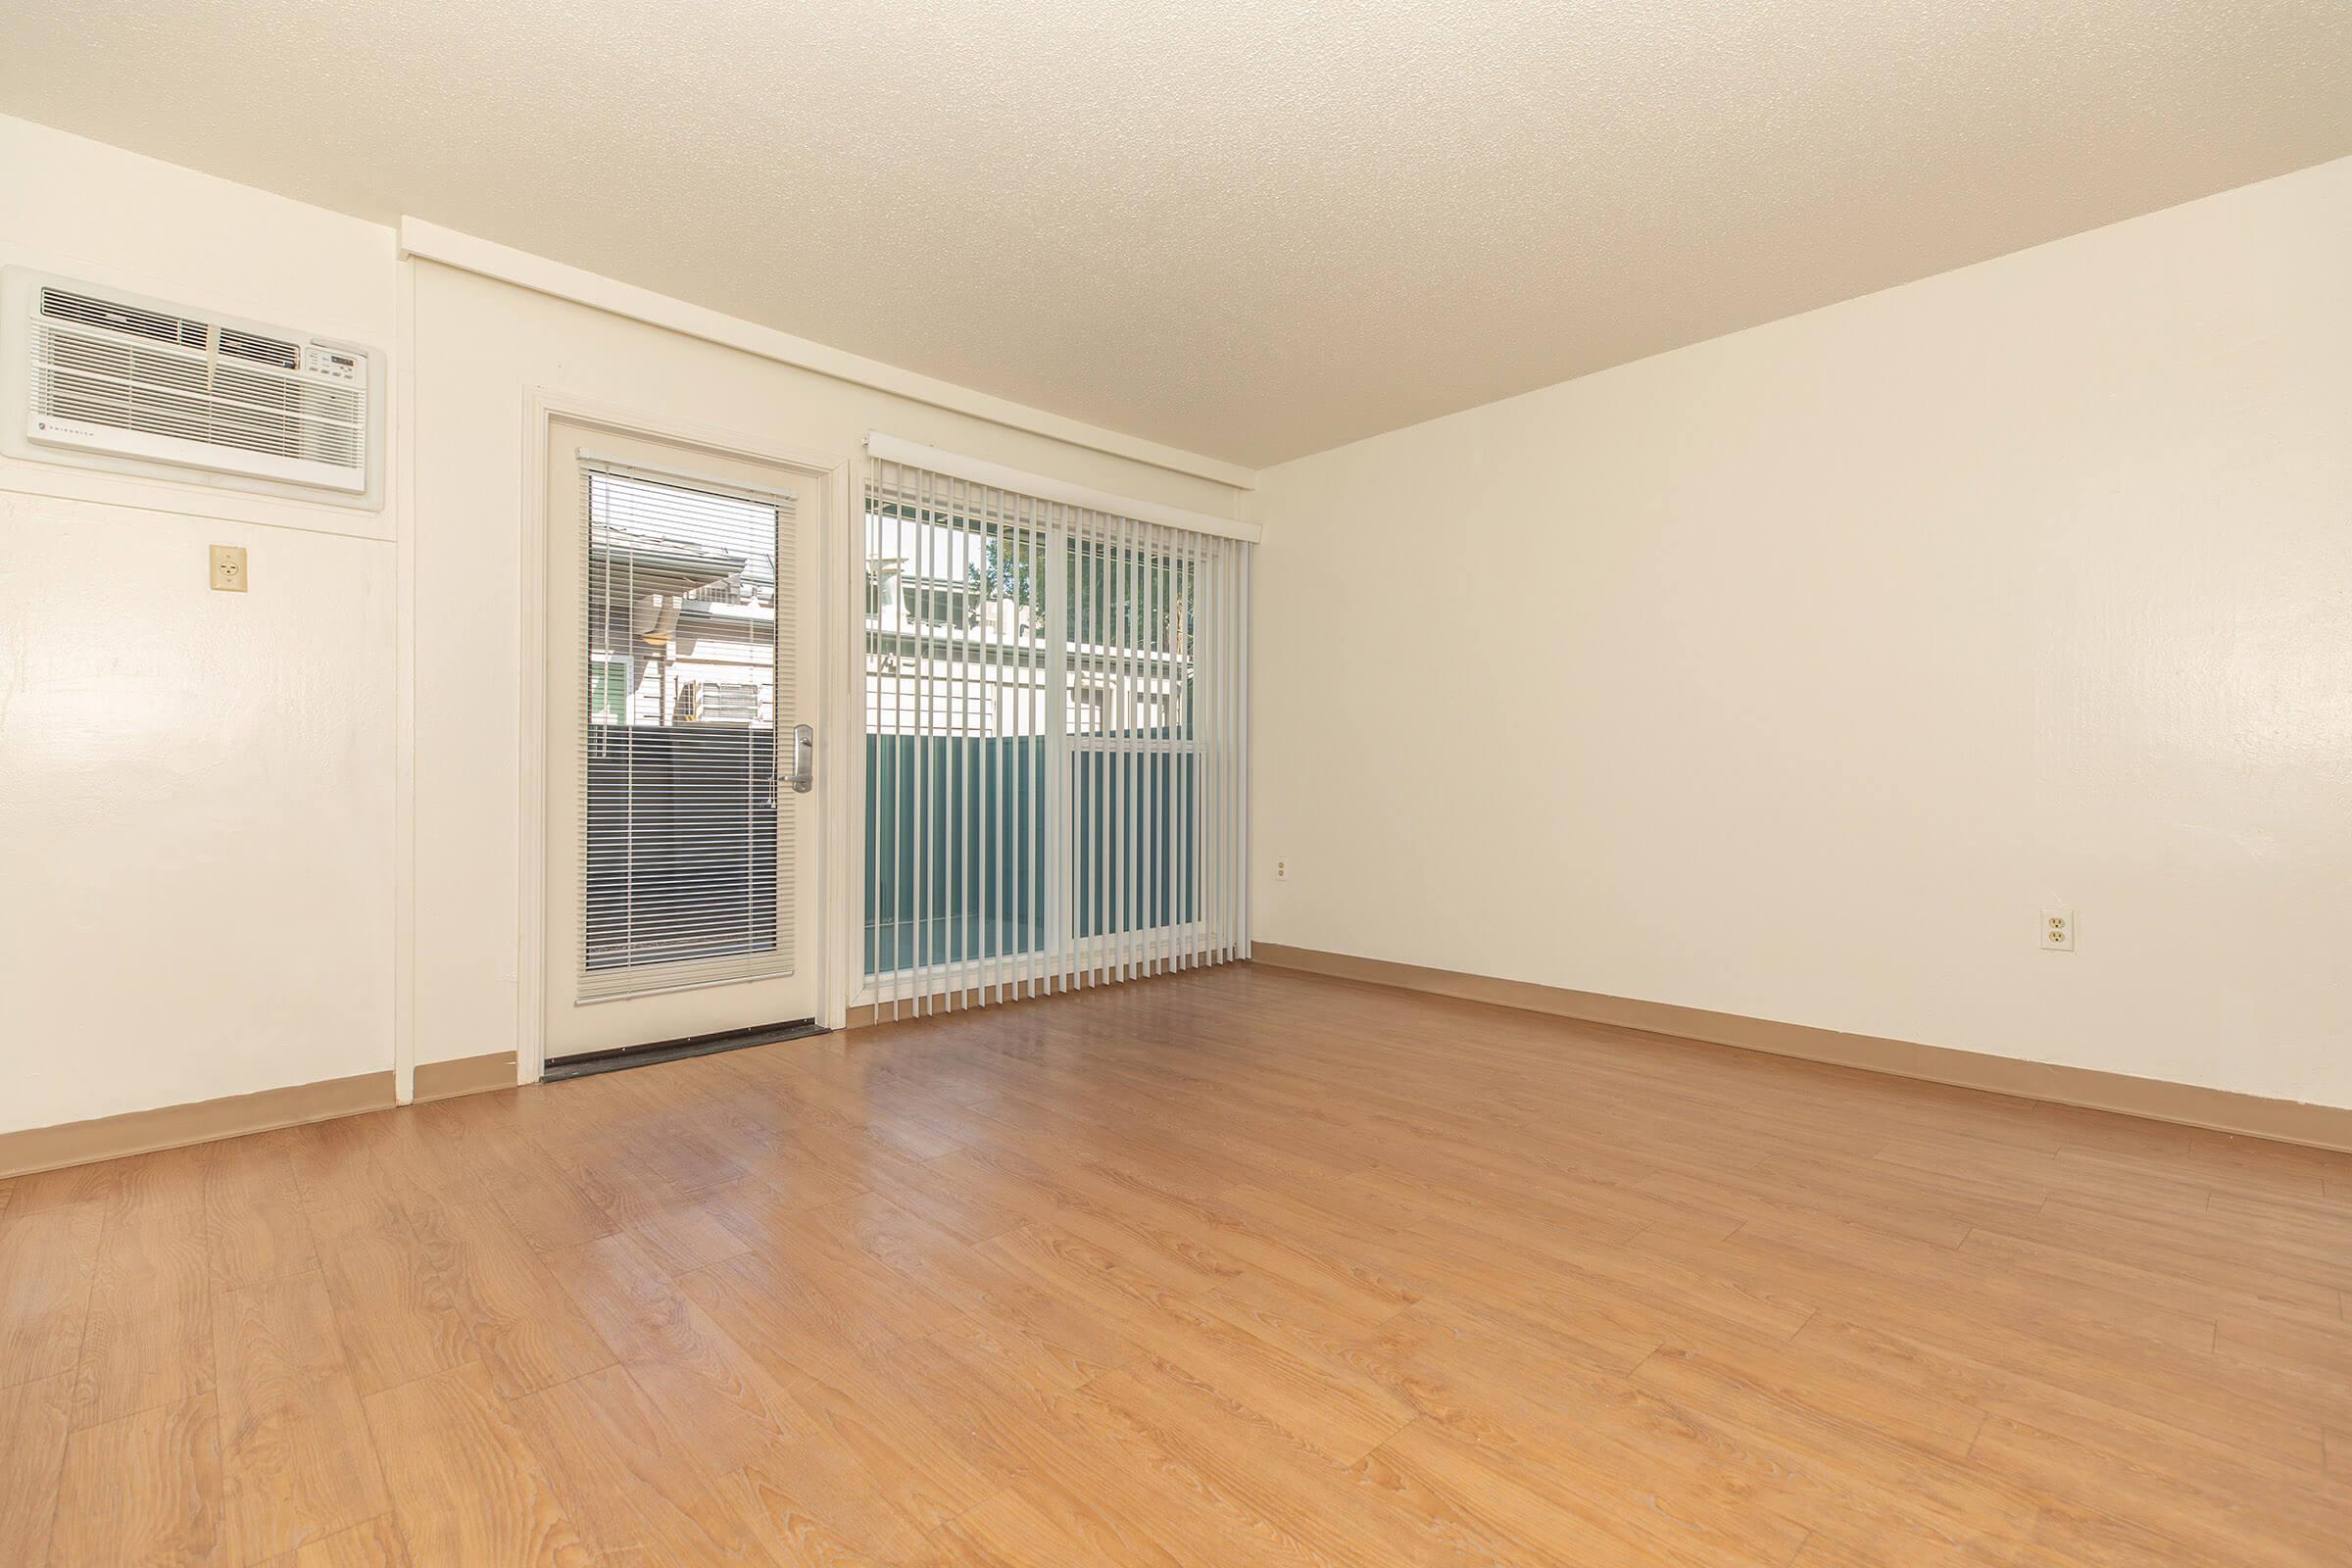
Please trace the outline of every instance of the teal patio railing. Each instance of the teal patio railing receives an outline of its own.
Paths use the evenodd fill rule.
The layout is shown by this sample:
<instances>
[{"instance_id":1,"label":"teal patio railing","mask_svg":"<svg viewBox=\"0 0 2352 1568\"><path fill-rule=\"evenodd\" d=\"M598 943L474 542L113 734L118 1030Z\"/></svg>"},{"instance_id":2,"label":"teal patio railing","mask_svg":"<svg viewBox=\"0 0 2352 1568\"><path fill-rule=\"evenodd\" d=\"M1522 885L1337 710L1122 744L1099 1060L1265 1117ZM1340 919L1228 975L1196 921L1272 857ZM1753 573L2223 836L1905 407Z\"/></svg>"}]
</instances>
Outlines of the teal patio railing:
<instances>
[{"instance_id":1,"label":"teal patio railing","mask_svg":"<svg viewBox=\"0 0 2352 1568\"><path fill-rule=\"evenodd\" d=\"M867 975L1035 952L1045 946L1047 808L1043 738L921 737L868 734L866 749L863 958ZM1072 860L1068 918L1076 938L1151 930L1196 917L1198 844L1194 822L1199 760L1190 752L1106 753L1073 741L1068 760Z\"/></svg>"}]
</instances>

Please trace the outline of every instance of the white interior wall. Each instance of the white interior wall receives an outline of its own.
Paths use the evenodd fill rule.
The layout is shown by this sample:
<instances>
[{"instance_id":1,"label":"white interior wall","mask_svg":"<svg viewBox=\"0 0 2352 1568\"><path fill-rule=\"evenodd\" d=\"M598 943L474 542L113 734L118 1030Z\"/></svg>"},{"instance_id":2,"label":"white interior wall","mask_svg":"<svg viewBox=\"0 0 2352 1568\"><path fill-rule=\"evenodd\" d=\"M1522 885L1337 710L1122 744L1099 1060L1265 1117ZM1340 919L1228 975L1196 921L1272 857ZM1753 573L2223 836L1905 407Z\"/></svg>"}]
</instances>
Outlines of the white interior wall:
<instances>
[{"instance_id":1,"label":"white interior wall","mask_svg":"<svg viewBox=\"0 0 2352 1568\"><path fill-rule=\"evenodd\" d=\"M1255 915L1260 940L2336 1105L2352 1102L2352 165L2345 160L1298 461L1264 472L1254 637ZM2037 952L2040 910L2076 910L2077 952Z\"/></svg>"},{"instance_id":2,"label":"white interior wall","mask_svg":"<svg viewBox=\"0 0 2352 1568\"><path fill-rule=\"evenodd\" d=\"M0 1132L391 1067L394 564L389 515L0 459ZM0 261L393 348L395 249L392 231L4 117L0 121ZM246 546L252 588L240 596L208 589L208 545Z\"/></svg>"},{"instance_id":3,"label":"white interior wall","mask_svg":"<svg viewBox=\"0 0 2352 1568\"><path fill-rule=\"evenodd\" d=\"M836 462L855 457L869 426L1123 494L1232 515L1230 488L923 405L428 263L402 262L392 230L0 116L0 265L24 265L228 314L320 331L401 353L401 293L413 293L416 427L395 396L381 513L238 494L207 485L0 459L0 1132L393 1069L398 1005L400 567L406 444L415 451L415 1052L425 1062L516 1050L522 411L532 388L643 414L656 423L734 429L765 444ZM218 595L207 587L208 545L249 548L252 591Z\"/></svg>"},{"instance_id":4,"label":"white interior wall","mask_svg":"<svg viewBox=\"0 0 2352 1568\"><path fill-rule=\"evenodd\" d=\"M2332 1103L2352 1103L2345 999L2328 982L2351 929L2345 801L2352 745L2352 167L2340 163L1302 461L1267 475L1257 601L1258 923L1263 938ZM389 1068L393 1010L396 508L375 514L0 460L0 814L20 828L0 837L0 1131ZM521 405L530 385L847 456L866 426L1208 512L1235 504L1222 488L896 399L430 265L418 265L416 1052L426 1061L514 1049ZM0 259L397 349L401 267L390 230L0 117ZM2071 958L2033 952L2034 919L2050 901L2078 909L2082 945ZM252 594L207 591L207 544L252 549Z\"/></svg>"}]
</instances>

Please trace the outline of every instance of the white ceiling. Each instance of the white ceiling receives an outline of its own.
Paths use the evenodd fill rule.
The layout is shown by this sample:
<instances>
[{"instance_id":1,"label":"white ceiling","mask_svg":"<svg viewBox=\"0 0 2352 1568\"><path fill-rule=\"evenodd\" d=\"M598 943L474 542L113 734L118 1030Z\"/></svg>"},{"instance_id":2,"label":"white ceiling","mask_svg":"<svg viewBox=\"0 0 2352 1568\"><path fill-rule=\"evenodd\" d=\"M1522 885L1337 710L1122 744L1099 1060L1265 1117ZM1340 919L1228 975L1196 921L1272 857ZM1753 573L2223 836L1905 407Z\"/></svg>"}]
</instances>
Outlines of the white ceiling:
<instances>
[{"instance_id":1,"label":"white ceiling","mask_svg":"<svg viewBox=\"0 0 2352 1568\"><path fill-rule=\"evenodd\" d=\"M1255 466L2352 152L2352 3L2328 0L1350 0L1307 7L1263 0L11 0L0 33L0 110L384 221L409 213L889 362L1097 423Z\"/></svg>"}]
</instances>

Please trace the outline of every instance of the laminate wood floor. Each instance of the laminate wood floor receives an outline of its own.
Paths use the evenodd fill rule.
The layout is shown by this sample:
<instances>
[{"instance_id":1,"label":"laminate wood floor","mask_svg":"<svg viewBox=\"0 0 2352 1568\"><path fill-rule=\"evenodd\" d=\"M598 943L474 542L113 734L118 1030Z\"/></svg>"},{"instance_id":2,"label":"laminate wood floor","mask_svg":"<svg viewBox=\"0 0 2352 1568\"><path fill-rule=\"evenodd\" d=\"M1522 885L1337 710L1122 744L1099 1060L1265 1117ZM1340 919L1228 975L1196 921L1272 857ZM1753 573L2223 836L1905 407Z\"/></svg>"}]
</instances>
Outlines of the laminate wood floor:
<instances>
[{"instance_id":1,"label":"laminate wood floor","mask_svg":"<svg viewBox=\"0 0 2352 1568\"><path fill-rule=\"evenodd\" d=\"M0 1564L783 1564L1525 1565L2334 1565L2352 1563L2352 1159L1244 966L353 1119L17 1180L0 1188Z\"/></svg>"}]
</instances>

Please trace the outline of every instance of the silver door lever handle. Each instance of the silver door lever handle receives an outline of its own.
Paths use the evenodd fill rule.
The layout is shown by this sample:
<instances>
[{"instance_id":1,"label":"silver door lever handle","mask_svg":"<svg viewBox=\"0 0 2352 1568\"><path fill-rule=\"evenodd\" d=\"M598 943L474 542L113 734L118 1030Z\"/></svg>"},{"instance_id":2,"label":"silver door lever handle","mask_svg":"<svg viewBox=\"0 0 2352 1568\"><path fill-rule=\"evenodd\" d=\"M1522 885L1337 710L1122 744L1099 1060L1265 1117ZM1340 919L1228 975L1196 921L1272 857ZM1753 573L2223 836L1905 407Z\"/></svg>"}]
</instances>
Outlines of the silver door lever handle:
<instances>
[{"instance_id":1,"label":"silver door lever handle","mask_svg":"<svg viewBox=\"0 0 2352 1568\"><path fill-rule=\"evenodd\" d=\"M789 773L779 773L779 782L788 786L796 793L807 794L813 788L813 760L814 740L812 727L805 723L794 726L791 741L791 765Z\"/></svg>"}]
</instances>

